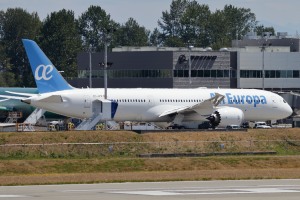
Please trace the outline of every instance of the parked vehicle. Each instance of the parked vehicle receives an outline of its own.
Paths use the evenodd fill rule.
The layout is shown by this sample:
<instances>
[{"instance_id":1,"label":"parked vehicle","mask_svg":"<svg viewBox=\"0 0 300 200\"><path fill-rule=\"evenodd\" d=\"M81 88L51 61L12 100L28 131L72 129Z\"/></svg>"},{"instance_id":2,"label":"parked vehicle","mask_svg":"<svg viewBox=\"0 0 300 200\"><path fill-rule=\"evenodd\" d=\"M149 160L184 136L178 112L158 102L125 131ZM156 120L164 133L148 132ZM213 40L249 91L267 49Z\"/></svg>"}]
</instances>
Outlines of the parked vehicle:
<instances>
[{"instance_id":1,"label":"parked vehicle","mask_svg":"<svg viewBox=\"0 0 300 200\"><path fill-rule=\"evenodd\" d=\"M258 128L267 129L272 127L268 125L267 126L266 122L255 122L254 128Z\"/></svg>"},{"instance_id":2,"label":"parked vehicle","mask_svg":"<svg viewBox=\"0 0 300 200\"><path fill-rule=\"evenodd\" d=\"M237 129L241 129L242 128L238 125L228 125L226 128L226 129L231 130Z\"/></svg>"}]
</instances>

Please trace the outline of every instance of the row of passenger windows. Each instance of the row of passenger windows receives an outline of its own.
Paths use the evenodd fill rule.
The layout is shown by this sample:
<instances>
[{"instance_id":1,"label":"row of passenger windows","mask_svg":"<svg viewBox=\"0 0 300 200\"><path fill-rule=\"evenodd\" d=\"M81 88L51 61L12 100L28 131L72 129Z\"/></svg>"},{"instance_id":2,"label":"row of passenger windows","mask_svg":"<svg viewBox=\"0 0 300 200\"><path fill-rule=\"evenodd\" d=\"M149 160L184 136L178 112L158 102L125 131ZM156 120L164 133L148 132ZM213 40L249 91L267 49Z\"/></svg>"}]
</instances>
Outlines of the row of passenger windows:
<instances>
[{"instance_id":1,"label":"row of passenger windows","mask_svg":"<svg viewBox=\"0 0 300 200\"><path fill-rule=\"evenodd\" d=\"M205 100L201 99L161 99L158 101L163 102L202 102ZM120 102L146 102L146 100L144 99L112 99L112 101L118 102L122 103ZM255 102L263 102L263 100L246 100L246 102L252 103L252 101ZM236 100L232 99L234 100L228 100L231 102L239 103L241 102L245 102L242 100Z\"/></svg>"},{"instance_id":2,"label":"row of passenger windows","mask_svg":"<svg viewBox=\"0 0 300 200\"><path fill-rule=\"evenodd\" d=\"M202 99L203 100L197 99L179 99L181 100L177 99L161 99L158 101L163 102L201 102L204 100ZM119 102L146 102L146 100L144 99L112 99L112 101Z\"/></svg>"},{"instance_id":3,"label":"row of passenger windows","mask_svg":"<svg viewBox=\"0 0 300 200\"><path fill-rule=\"evenodd\" d=\"M201 99L203 100L197 99L188 99L190 100L182 99L178 100L180 99L173 100L175 99L160 99L160 102L202 102L205 100ZM250 103L255 102L263 102L263 100L245 100L245 101ZM233 99L234 100L229 100L229 102L233 103L231 102L233 102L237 103L244 102L243 100L239 100Z\"/></svg>"},{"instance_id":4,"label":"row of passenger windows","mask_svg":"<svg viewBox=\"0 0 300 200\"><path fill-rule=\"evenodd\" d=\"M112 99L112 101L119 102L146 102L146 100L144 99Z\"/></svg>"},{"instance_id":5,"label":"row of passenger windows","mask_svg":"<svg viewBox=\"0 0 300 200\"><path fill-rule=\"evenodd\" d=\"M265 70L265 78L300 78L300 71L298 70ZM241 70L240 73L240 78L262 78L262 70Z\"/></svg>"},{"instance_id":6,"label":"row of passenger windows","mask_svg":"<svg viewBox=\"0 0 300 200\"><path fill-rule=\"evenodd\" d=\"M160 102L201 102L204 100L202 99L203 100L198 99L160 99Z\"/></svg>"},{"instance_id":7,"label":"row of passenger windows","mask_svg":"<svg viewBox=\"0 0 300 200\"><path fill-rule=\"evenodd\" d=\"M237 103L242 103L246 102L250 103L254 102L253 103L255 102L256 103L261 103L259 102L263 103L265 101L261 100L240 100L232 99L234 100L229 100L230 103L234 103L232 102Z\"/></svg>"}]
</instances>

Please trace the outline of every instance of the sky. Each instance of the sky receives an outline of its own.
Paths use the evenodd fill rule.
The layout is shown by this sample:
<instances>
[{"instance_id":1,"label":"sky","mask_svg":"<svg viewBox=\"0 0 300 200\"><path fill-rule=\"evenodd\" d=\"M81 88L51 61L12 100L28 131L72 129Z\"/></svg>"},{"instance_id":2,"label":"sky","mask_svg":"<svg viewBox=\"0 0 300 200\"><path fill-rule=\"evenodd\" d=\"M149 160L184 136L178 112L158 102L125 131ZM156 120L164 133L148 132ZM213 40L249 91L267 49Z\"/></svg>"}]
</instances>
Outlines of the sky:
<instances>
[{"instance_id":1,"label":"sky","mask_svg":"<svg viewBox=\"0 0 300 200\"><path fill-rule=\"evenodd\" d=\"M0 0L0 10L5 10L8 8L12 8L19 7L24 9L31 13L36 11L41 19L44 20L48 14L54 11L58 11L64 8L68 10L73 10L76 17L77 17L87 10L90 5L98 5L108 13L114 21L123 24L131 17L133 18L141 25L152 31L156 27L158 27L157 21L161 18L163 11L170 10L170 5L173 0ZM300 32L300 0L196 0L201 4L207 4L213 13L216 9L223 9L226 4L231 4L238 7L250 8L253 13L255 13L257 20L266 27L273 26L276 32L288 32L289 35L294 36Z\"/></svg>"}]
</instances>

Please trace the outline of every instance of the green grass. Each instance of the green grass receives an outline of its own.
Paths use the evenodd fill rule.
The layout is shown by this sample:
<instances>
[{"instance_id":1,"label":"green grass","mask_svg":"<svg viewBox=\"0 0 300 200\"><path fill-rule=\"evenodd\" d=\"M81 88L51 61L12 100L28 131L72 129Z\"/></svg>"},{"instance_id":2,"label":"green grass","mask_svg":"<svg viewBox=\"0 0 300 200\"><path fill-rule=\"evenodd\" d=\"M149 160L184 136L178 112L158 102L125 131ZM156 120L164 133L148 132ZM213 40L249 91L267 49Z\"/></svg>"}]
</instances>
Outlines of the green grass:
<instances>
[{"instance_id":1,"label":"green grass","mask_svg":"<svg viewBox=\"0 0 300 200\"><path fill-rule=\"evenodd\" d=\"M300 168L300 161L298 156L281 157L275 156L229 156L227 157L216 157L194 158L169 158L165 159L159 158L144 159L140 158L114 158L92 159L52 159L30 160L4 160L0 161L0 175L23 174L75 173L83 173L106 172L114 173L117 172L128 172L151 171L169 171L202 170L227 169L250 169L254 168L258 169L275 168Z\"/></svg>"}]
</instances>

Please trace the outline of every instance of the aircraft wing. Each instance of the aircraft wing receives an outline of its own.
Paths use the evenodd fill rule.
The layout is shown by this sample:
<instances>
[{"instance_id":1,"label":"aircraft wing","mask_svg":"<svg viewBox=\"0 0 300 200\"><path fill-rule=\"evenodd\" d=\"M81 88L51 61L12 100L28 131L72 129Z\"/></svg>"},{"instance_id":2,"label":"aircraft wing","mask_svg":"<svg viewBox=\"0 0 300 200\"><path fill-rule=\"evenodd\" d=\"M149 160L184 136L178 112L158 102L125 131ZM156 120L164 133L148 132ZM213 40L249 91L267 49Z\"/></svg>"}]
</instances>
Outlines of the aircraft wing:
<instances>
[{"instance_id":1,"label":"aircraft wing","mask_svg":"<svg viewBox=\"0 0 300 200\"><path fill-rule=\"evenodd\" d=\"M0 98L5 98L5 100L11 99L22 100L28 97L13 96L7 95L0 95Z\"/></svg>"},{"instance_id":2,"label":"aircraft wing","mask_svg":"<svg viewBox=\"0 0 300 200\"><path fill-rule=\"evenodd\" d=\"M216 93L215 96L203 101L204 102L194 104L194 105L189 106L185 106L169 110L165 111L158 116L161 117L173 114L178 114L178 113L182 114L191 112L196 112L203 116L208 115L210 115L213 111L213 109L219 105L221 101L225 98L225 96L218 93Z\"/></svg>"},{"instance_id":3,"label":"aircraft wing","mask_svg":"<svg viewBox=\"0 0 300 200\"><path fill-rule=\"evenodd\" d=\"M13 94L11 95L0 95L0 98L5 98L1 100L0 101L0 102L5 101L11 99L21 100L25 99L29 97L37 96L37 94L27 93L22 93L9 91L5 91L6 93ZM16 95L22 95L20 96L14 96Z\"/></svg>"},{"instance_id":4,"label":"aircraft wing","mask_svg":"<svg viewBox=\"0 0 300 200\"><path fill-rule=\"evenodd\" d=\"M28 97L37 96L37 94L29 93L23 93L8 91L4 91L7 93L19 95Z\"/></svg>"}]
</instances>

